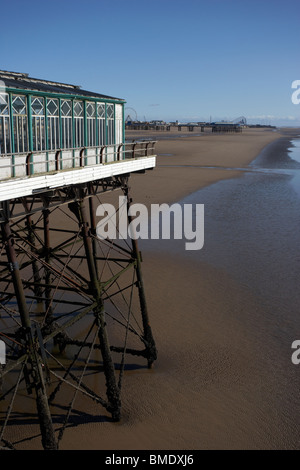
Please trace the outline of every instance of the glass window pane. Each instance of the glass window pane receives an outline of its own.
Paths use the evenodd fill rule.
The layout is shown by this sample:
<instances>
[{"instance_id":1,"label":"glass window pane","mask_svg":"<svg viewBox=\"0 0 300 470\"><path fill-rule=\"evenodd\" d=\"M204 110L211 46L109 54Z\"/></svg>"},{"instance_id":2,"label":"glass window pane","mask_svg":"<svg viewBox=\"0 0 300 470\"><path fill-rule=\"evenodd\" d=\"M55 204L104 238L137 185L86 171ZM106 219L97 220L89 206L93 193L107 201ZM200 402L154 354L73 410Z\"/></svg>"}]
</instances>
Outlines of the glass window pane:
<instances>
[{"instance_id":1,"label":"glass window pane","mask_svg":"<svg viewBox=\"0 0 300 470\"><path fill-rule=\"evenodd\" d=\"M7 115L9 114L8 101L8 95L6 94L0 94L0 114L3 115Z\"/></svg>"},{"instance_id":2,"label":"glass window pane","mask_svg":"<svg viewBox=\"0 0 300 470\"><path fill-rule=\"evenodd\" d=\"M83 102L77 101L75 101L74 104L74 116L77 117L82 117L84 116L83 107Z\"/></svg>"},{"instance_id":3,"label":"glass window pane","mask_svg":"<svg viewBox=\"0 0 300 470\"><path fill-rule=\"evenodd\" d=\"M94 117L95 115L95 103L91 102L87 102L86 108L87 112L87 117Z\"/></svg>"},{"instance_id":4,"label":"glass window pane","mask_svg":"<svg viewBox=\"0 0 300 470\"><path fill-rule=\"evenodd\" d=\"M105 118L105 105L102 103L98 103L97 106L97 113L99 118Z\"/></svg>"},{"instance_id":5,"label":"glass window pane","mask_svg":"<svg viewBox=\"0 0 300 470\"><path fill-rule=\"evenodd\" d=\"M15 147L15 152L20 153L28 151L28 134L27 111L27 101L25 96L21 95L12 95L13 120L13 127Z\"/></svg>"},{"instance_id":6,"label":"glass window pane","mask_svg":"<svg viewBox=\"0 0 300 470\"><path fill-rule=\"evenodd\" d=\"M32 115L44 115L44 100L43 98L33 97L31 99L31 103Z\"/></svg>"},{"instance_id":7,"label":"glass window pane","mask_svg":"<svg viewBox=\"0 0 300 470\"><path fill-rule=\"evenodd\" d=\"M112 104L108 104L107 107L107 118L113 119L114 115L114 106Z\"/></svg>"},{"instance_id":8,"label":"glass window pane","mask_svg":"<svg viewBox=\"0 0 300 470\"><path fill-rule=\"evenodd\" d=\"M27 110L26 101L26 97L24 96L13 96L12 102L13 108L13 113L18 115L23 114L23 115L27 114L26 108Z\"/></svg>"},{"instance_id":9,"label":"glass window pane","mask_svg":"<svg viewBox=\"0 0 300 470\"><path fill-rule=\"evenodd\" d=\"M72 111L71 102L70 100L62 100L61 105L61 112L62 116L70 116L72 115Z\"/></svg>"},{"instance_id":10,"label":"glass window pane","mask_svg":"<svg viewBox=\"0 0 300 470\"><path fill-rule=\"evenodd\" d=\"M58 116L59 114L58 104L58 100L56 99L48 99L47 102L47 112L49 116Z\"/></svg>"}]
</instances>

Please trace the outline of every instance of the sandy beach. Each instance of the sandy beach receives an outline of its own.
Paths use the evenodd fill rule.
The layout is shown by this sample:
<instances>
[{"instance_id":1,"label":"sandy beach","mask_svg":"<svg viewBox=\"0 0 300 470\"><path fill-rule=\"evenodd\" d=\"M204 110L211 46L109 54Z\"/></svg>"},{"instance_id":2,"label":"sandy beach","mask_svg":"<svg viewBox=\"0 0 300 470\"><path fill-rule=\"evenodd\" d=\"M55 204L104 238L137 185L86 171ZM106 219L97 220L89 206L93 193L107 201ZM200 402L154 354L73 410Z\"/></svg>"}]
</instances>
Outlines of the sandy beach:
<instances>
[{"instance_id":1,"label":"sandy beach","mask_svg":"<svg viewBox=\"0 0 300 470\"><path fill-rule=\"evenodd\" d=\"M279 366L271 359L279 346L270 332L270 352L266 358L261 352L265 341L259 330L269 327L266 312L268 308L247 286L240 283L226 271L182 253L158 252L143 240L143 269L150 319L158 351L158 358L151 370L144 368L126 371L122 392L122 420L116 423L96 419L92 422L87 418L66 430L60 449L93 450L135 449L140 450L167 449L171 450L224 449L262 449L299 448L299 432L291 408L300 405L296 399L285 395L290 383L299 384L297 367L282 374L283 363ZM299 130L246 129L240 134L211 134L178 136L175 132L151 134L156 139L157 168L142 175L132 175L130 181L134 201L146 204L176 202L200 189L222 180L238 178L263 149L268 149L272 144L272 152L276 156L285 141L299 134ZM34 439L22 442L18 448L41 448L38 434ZM146 131L127 131L127 139L148 139ZM83 412L96 415L102 412L95 403L88 403L88 408ZM20 427L14 432L21 437L23 431Z\"/></svg>"}]
</instances>

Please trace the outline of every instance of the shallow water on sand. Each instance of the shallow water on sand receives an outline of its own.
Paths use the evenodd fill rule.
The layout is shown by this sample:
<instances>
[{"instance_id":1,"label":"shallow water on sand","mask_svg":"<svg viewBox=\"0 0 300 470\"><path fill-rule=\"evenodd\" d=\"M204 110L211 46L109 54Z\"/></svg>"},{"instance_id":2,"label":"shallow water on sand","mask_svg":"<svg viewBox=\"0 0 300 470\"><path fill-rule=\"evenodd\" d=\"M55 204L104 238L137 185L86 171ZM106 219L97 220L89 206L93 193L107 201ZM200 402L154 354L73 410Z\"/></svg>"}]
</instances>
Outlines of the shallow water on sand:
<instances>
[{"instance_id":1,"label":"shallow water on sand","mask_svg":"<svg viewBox=\"0 0 300 470\"><path fill-rule=\"evenodd\" d=\"M204 204L205 213L204 222L204 247L198 251L186 251L184 245L186 240L175 240L149 241L145 242L145 249L150 248L188 259L193 263L198 262L200 270L209 265L234 281L241 290L241 294L228 291L224 297L224 306L230 302L239 306L233 314L238 315L240 324L244 325L255 348L257 370L253 370L253 378L264 377L264 392L253 386L253 412L261 409L255 429L268 422L270 441L277 440L276 447L285 447L300 448L299 418L300 414L300 366L292 363L292 342L300 338L300 139L295 139L290 146L286 140L286 149L279 154L268 148L248 167L240 178L222 181L200 190L181 200L179 204ZM248 424L239 416L239 426L245 430ZM249 292L254 302L250 307L245 292ZM226 324L226 318L223 323L216 327L216 335ZM215 291L219 290L217 277Z\"/></svg>"},{"instance_id":2,"label":"shallow water on sand","mask_svg":"<svg viewBox=\"0 0 300 470\"><path fill-rule=\"evenodd\" d=\"M300 224L299 169L284 168L284 172L278 167L270 171L245 173L243 177L235 180L221 182L203 190L184 200L185 203L198 202L205 204L205 247L196 255L201 260L226 270L240 282L251 289L264 300L274 307L280 319L291 319L294 323L289 332L296 336L300 334L300 317L299 313L300 299L299 281L300 277L300 237L299 232ZM265 167L259 159L252 166L258 170Z\"/></svg>"},{"instance_id":3,"label":"shallow water on sand","mask_svg":"<svg viewBox=\"0 0 300 470\"><path fill-rule=\"evenodd\" d=\"M198 191L181 200L179 204L204 204L205 215L204 222L204 247L198 251L185 251L185 240L172 240L148 241L145 248L150 246L196 259L227 271L236 281L250 289L277 311L277 320L289 321L289 332L291 336L300 337L300 291L299 286L300 272L300 140L295 139L292 146L282 156L276 157L262 153L239 178L221 181ZM285 330L286 323L279 326Z\"/></svg>"}]
</instances>

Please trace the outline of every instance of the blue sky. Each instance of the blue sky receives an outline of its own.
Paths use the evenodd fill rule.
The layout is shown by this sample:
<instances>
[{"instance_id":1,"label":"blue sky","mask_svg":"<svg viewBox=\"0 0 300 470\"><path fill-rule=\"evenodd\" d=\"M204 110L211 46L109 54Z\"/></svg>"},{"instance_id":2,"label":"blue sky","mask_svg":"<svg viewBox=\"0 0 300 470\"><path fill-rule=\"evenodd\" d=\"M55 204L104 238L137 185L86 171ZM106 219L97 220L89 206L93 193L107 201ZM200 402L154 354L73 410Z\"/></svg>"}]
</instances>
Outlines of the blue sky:
<instances>
[{"instance_id":1,"label":"blue sky","mask_svg":"<svg viewBox=\"0 0 300 470\"><path fill-rule=\"evenodd\" d=\"M140 120L162 119L178 121L232 119L242 115L247 117L248 121L279 125L300 125L300 106L292 103L292 82L300 79L300 0L239 0L158 0L147 1L95 0L13 0L9 2L0 0L1 26L0 32L1 48L0 69L25 72L34 77L76 84L85 89L126 99L126 108L133 108Z\"/></svg>"}]
</instances>

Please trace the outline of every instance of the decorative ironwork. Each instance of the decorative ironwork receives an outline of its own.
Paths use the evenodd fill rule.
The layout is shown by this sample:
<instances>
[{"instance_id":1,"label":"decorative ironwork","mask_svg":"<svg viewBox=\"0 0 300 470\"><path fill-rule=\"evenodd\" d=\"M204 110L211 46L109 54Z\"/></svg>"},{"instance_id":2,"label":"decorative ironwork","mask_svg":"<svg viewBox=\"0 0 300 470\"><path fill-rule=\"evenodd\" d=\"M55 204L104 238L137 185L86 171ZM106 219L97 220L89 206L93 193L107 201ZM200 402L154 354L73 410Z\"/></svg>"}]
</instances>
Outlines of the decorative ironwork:
<instances>
[{"instance_id":1,"label":"decorative ironwork","mask_svg":"<svg viewBox=\"0 0 300 470\"><path fill-rule=\"evenodd\" d=\"M8 115L9 113L9 107L8 94L2 93L0 95L0 115Z\"/></svg>"},{"instance_id":2,"label":"decorative ironwork","mask_svg":"<svg viewBox=\"0 0 300 470\"><path fill-rule=\"evenodd\" d=\"M74 104L74 116L77 117L83 117L84 115L83 106L83 102L79 101L75 101Z\"/></svg>"},{"instance_id":3,"label":"decorative ironwork","mask_svg":"<svg viewBox=\"0 0 300 470\"><path fill-rule=\"evenodd\" d=\"M45 141L45 115L44 98L36 97L31 97L32 127L33 151L41 151L46 149Z\"/></svg>"},{"instance_id":4,"label":"decorative ironwork","mask_svg":"<svg viewBox=\"0 0 300 470\"><path fill-rule=\"evenodd\" d=\"M21 95L14 95L12 99L12 103L13 111L14 115L23 115L27 114L27 108L26 97Z\"/></svg>"},{"instance_id":5,"label":"decorative ironwork","mask_svg":"<svg viewBox=\"0 0 300 470\"><path fill-rule=\"evenodd\" d=\"M27 152L29 148L28 135L27 107L26 97L19 95L13 95L12 98L13 122L14 124L14 151L18 153Z\"/></svg>"},{"instance_id":6,"label":"decorative ironwork","mask_svg":"<svg viewBox=\"0 0 300 470\"><path fill-rule=\"evenodd\" d=\"M105 104L103 103L98 103L97 106L97 114L98 134L98 141L99 145L105 145L106 141L105 124Z\"/></svg>"},{"instance_id":7,"label":"decorative ironwork","mask_svg":"<svg viewBox=\"0 0 300 470\"><path fill-rule=\"evenodd\" d=\"M96 110L95 103L91 102L87 102L86 104L87 124L87 146L95 146L96 144L96 117L95 119Z\"/></svg>"},{"instance_id":8,"label":"decorative ironwork","mask_svg":"<svg viewBox=\"0 0 300 470\"><path fill-rule=\"evenodd\" d=\"M107 118L109 119L113 119L114 117L114 105L108 104L107 105Z\"/></svg>"},{"instance_id":9,"label":"decorative ironwork","mask_svg":"<svg viewBox=\"0 0 300 470\"><path fill-rule=\"evenodd\" d=\"M88 102L87 101L86 106L87 117L92 118L96 117L95 116L95 103L93 102Z\"/></svg>"},{"instance_id":10,"label":"decorative ironwork","mask_svg":"<svg viewBox=\"0 0 300 470\"><path fill-rule=\"evenodd\" d=\"M123 104L103 103L94 101L58 98L48 97L35 96L34 91L29 95L11 95L11 103L9 103L8 94L0 93L0 154L14 153L13 154L35 151L54 150L59 148L66 149L107 145L119 145L123 139ZM27 105L31 106L28 114ZM110 162L110 151L107 155ZM12 116L9 115L12 110Z\"/></svg>"},{"instance_id":11,"label":"decorative ironwork","mask_svg":"<svg viewBox=\"0 0 300 470\"><path fill-rule=\"evenodd\" d=\"M98 118L102 118L105 119L105 104L103 103L98 103L97 106L97 112Z\"/></svg>"},{"instance_id":12,"label":"decorative ironwork","mask_svg":"<svg viewBox=\"0 0 300 470\"><path fill-rule=\"evenodd\" d=\"M32 97L31 100L31 105L32 115L35 116L44 116L44 98L36 97Z\"/></svg>"},{"instance_id":13,"label":"decorative ironwork","mask_svg":"<svg viewBox=\"0 0 300 470\"><path fill-rule=\"evenodd\" d=\"M59 119L59 104L58 99L48 98L47 101L47 109L48 131L48 150L58 149L60 146L60 142Z\"/></svg>"},{"instance_id":14,"label":"decorative ironwork","mask_svg":"<svg viewBox=\"0 0 300 470\"><path fill-rule=\"evenodd\" d=\"M62 140L61 144L62 148L72 148L73 146L73 140L72 117L72 104L71 100L62 100L61 103L61 107L62 129Z\"/></svg>"},{"instance_id":15,"label":"decorative ironwork","mask_svg":"<svg viewBox=\"0 0 300 470\"><path fill-rule=\"evenodd\" d=\"M71 100L62 100L61 105L61 113L63 117L70 116L72 115L72 109Z\"/></svg>"},{"instance_id":16,"label":"decorative ironwork","mask_svg":"<svg viewBox=\"0 0 300 470\"><path fill-rule=\"evenodd\" d=\"M75 147L83 147L84 145L84 113L83 102L79 101L75 101L74 104L74 116L75 138Z\"/></svg>"},{"instance_id":17,"label":"decorative ironwork","mask_svg":"<svg viewBox=\"0 0 300 470\"><path fill-rule=\"evenodd\" d=\"M50 98L48 98L47 101L47 112L48 116L59 116L59 110L58 99Z\"/></svg>"},{"instance_id":18,"label":"decorative ironwork","mask_svg":"<svg viewBox=\"0 0 300 470\"><path fill-rule=\"evenodd\" d=\"M114 105L108 104L107 105L107 111L106 109L107 115L107 144L109 145L114 143Z\"/></svg>"}]
</instances>

